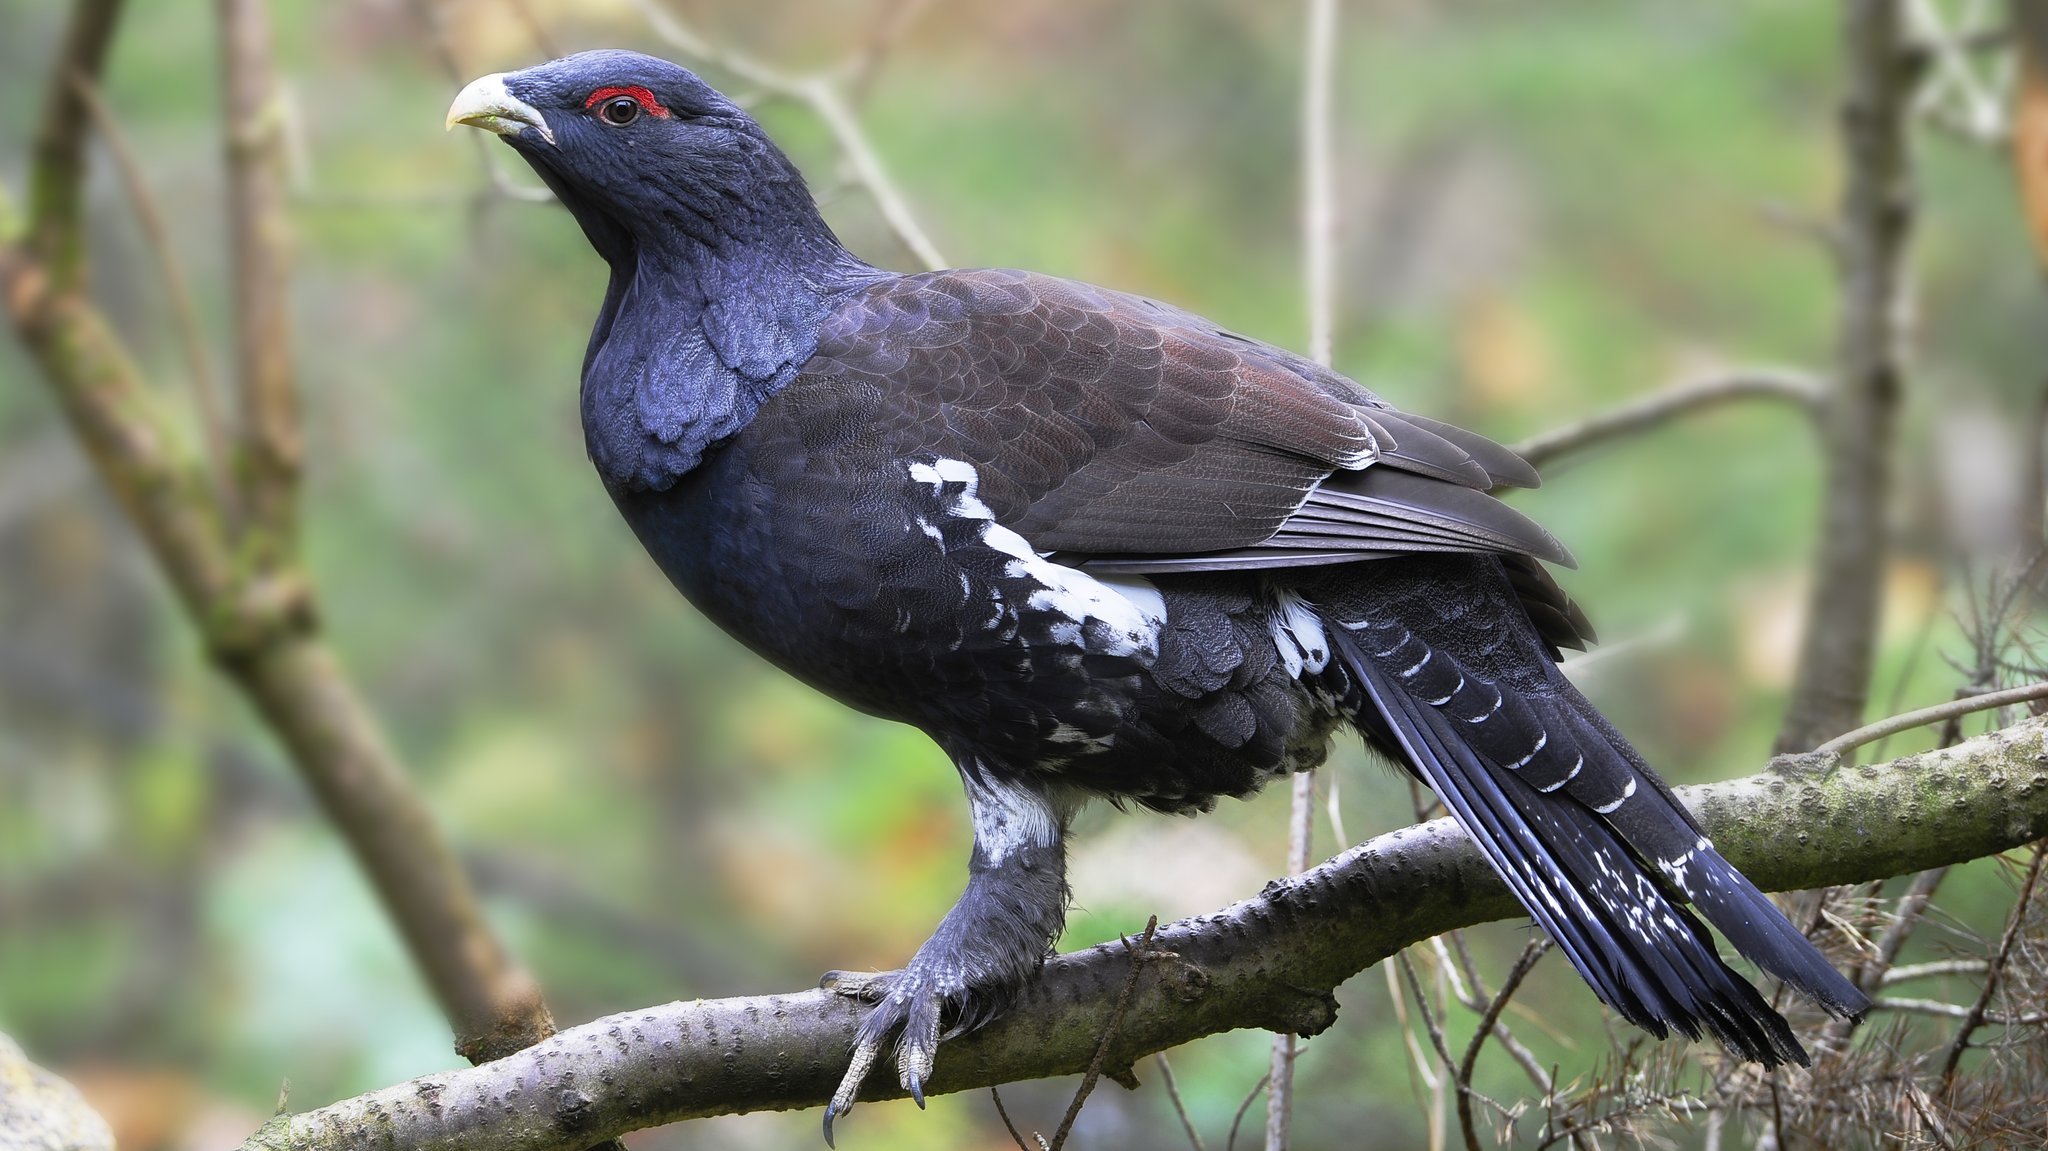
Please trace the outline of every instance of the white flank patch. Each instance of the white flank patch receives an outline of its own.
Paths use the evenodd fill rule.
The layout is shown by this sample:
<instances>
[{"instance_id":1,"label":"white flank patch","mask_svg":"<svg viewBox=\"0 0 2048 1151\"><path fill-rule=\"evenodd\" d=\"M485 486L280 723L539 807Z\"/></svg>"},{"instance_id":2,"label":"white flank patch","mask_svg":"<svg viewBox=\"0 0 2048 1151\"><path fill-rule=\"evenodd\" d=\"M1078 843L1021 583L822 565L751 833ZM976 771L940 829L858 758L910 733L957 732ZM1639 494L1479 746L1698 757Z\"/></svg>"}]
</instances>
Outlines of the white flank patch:
<instances>
[{"instance_id":1,"label":"white flank patch","mask_svg":"<svg viewBox=\"0 0 2048 1151\"><path fill-rule=\"evenodd\" d=\"M1290 590L1282 588L1276 591L1278 611L1271 619L1271 633L1280 657L1291 678L1300 679L1304 672L1320 673L1327 667L1330 656L1330 645L1320 617L1303 599Z\"/></svg>"},{"instance_id":2,"label":"white flank patch","mask_svg":"<svg viewBox=\"0 0 2048 1151\"><path fill-rule=\"evenodd\" d=\"M1055 613L1064 618L1049 629L1058 644L1084 647L1084 626L1089 619L1099 620L1110 634L1106 654L1156 656L1166 613L1164 598L1152 582L1133 576L1100 579L1041 557L1019 533L993 522L993 512L978 496L978 471L966 461L940 458L930 464L914 463L907 468L912 479L942 491L946 484L959 484L962 489L946 511L956 517L988 521L981 532L983 544L1011 557L1005 573L1011 579L1029 580L1039 585L1026 602L1027 609Z\"/></svg>"},{"instance_id":3,"label":"white flank patch","mask_svg":"<svg viewBox=\"0 0 2048 1151\"><path fill-rule=\"evenodd\" d=\"M985 520L993 520L993 512L978 496L978 471L972 464L961 460L940 458L931 464L911 463L908 470L912 480L940 489L949 482L964 486L948 509L948 513L958 517Z\"/></svg>"}]
</instances>

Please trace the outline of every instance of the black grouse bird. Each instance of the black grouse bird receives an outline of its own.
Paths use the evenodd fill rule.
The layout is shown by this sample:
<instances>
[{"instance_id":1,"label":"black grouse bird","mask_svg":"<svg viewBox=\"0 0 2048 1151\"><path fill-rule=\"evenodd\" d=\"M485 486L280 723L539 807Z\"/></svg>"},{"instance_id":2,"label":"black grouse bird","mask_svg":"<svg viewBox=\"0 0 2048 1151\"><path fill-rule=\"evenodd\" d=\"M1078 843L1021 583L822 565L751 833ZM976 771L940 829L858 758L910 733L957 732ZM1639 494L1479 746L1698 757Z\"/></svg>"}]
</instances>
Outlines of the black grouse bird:
<instances>
[{"instance_id":1,"label":"black grouse bird","mask_svg":"<svg viewBox=\"0 0 2048 1151\"><path fill-rule=\"evenodd\" d=\"M658 564L696 607L772 663L853 707L925 730L957 765L972 813L974 841L966 892L902 970L839 984L873 1004L825 1121L827 1137L891 1035L901 1084L920 1100L940 1040L992 1019L1048 955L1068 902L1063 843L1070 817L1093 796L1192 813L1319 762L1343 725L1429 784L1603 1002L1654 1035L1711 1033L1737 1055L1768 1065L1807 1060L1785 1019L1723 961L1688 901L1744 954L1839 1016L1859 1016L1870 1004L1715 847L1628 743L1557 670L1558 650L1587 640L1589 625L1538 563L1571 561L1551 535L1487 493L1538 479L1523 461L1487 438L1392 407L1333 371L1160 302L1011 269L885 272L848 253L822 219L797 170L744 111L680 66L625 51L597 51L474 81L458 95L447 120L494 131L527 160L573 215L612 272L582 367L581 414L589 453L616 505Z\"/></svg>"}]
</instances>

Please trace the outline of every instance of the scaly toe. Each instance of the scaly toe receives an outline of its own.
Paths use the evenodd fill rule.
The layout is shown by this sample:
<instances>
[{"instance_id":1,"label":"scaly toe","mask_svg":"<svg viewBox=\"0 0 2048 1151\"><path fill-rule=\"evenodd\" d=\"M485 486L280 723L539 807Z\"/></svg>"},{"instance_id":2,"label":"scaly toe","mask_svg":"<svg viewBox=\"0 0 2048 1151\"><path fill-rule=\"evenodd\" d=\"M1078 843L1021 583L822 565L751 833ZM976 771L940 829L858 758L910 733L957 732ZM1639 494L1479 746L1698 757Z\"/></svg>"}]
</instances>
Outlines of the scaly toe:
<instances>
[{"instance_id":1,"label":"scaly toe","mask_svg":"<svg viewBox=\"0 0 2048 1151\"><path fill-rule=\"evenodd\" d=\"M880 1039L863 1039L854 1048L847 1070L825 1111L824 1126L826 1142L831 1147L833 1139L832 1130L834 1120L852 1109L859 1089L879 1055Z\"/></svg>"},{"instance_id":2,"label":"scaly toe","mask_svg":"<svg viewBox=\"0 0 2048 1151\"><path fill-rule=\"evenodd\" d=\"M884 976L890 973L845 971L837 969L825 972L819 980L818 987L866 1004L878 1002L881 997L885 983Z\"/></svg>"}]
</instances>

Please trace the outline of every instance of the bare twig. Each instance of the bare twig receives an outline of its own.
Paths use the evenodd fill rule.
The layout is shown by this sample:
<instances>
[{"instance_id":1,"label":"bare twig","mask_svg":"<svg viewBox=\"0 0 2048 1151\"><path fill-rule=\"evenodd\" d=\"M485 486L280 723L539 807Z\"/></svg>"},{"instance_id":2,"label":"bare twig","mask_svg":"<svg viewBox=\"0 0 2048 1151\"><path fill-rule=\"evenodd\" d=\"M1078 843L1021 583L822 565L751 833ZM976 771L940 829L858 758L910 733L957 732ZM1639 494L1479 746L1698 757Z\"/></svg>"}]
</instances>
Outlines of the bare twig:
<instances>
[{"instance_id":1,"label":"bare twig","mask_svg":"<svg viewBox=\"0 0 2048 1151\"><path fill-rule=\"evenodd\" d=\"M537 16L528 0L504 0L526 31L529 37L546 56L553 58L563 55L559 45L543 21Z\"/></svg>"},{"instance_id":2,"label":"bare twig","mask_svg":"<svg viewBox=\"0 0 2048 1151\"><path fill-rule=\"evenodd\" d=\"M272 71L268 22L264 0L219 0L227 205L231 254L236 373L241 412L236 472L241 481L237 502L248 530L241 546L256 558L288 555L295 544L298 482L302 450L292 358L285 184L283 180L282 108Z\"/></svg>"},{"instance_id":3,"label":"bare twig","mask_svg":"<svg viewBox=\"0 0 2048 1151\"><path fill-rule=\"evenodd\" d=\"M1009 1115L1001 1097L998 1086L990 1085L990 1095L998 1115L1019 1151L1047 1151L1043 1139L1036 1140L1036 1146L1027 1142Z\"/></svg>"},{"instance_id":4,"label":"bare twig","mask_svg":"<svg viewBox=\"0 0 2048 1151\"><path fill-rule=\"evenodd\" d=\"M1963 1055L1969 1046L1971 1036L1986 1020L1990 1003L1997 991L2001 975L2010 958L2027 916L2048 848L2037 844L1997 951L1992 957L1980 993L1961 1023L1947 1053L1939 1079L1942 1093L1946 1095L1949 1091Z\"/></svg>"},{"instance_id":5,"label":"bare twig","mask_svg":"<svg viewBox=\"0 0 2048 1151\"><path fill-rule=\"evenodd\" d=\"M57 55L34 144L30 174L27 249L27 262L38 268L55 295L79 288L83 275L82 195L86 168L85 145L90 135L78 129L90 117L75 81L97 82L122 9L122 0L82 0L73 6L63 43Z\"/></svg>"},{"instance_id":6,"label":"bare twig","mask_svg":"<svg viewBox=\"0 0 2048 1151\"><path fill-rule=\"evenodd\" d=\"M859 49L836 72L844 87L848 104L857 109L865 103L883 63L909 30L932 4L932 0L895 0L885 11Z\"/></svg>"},{"instance_id":7,"label":"bare twig","mask_svg":"<svg viewBox=\"0 0 2048 1151\"><path fill-rule=\"evenodd\" d=\"M1337 31L1337 0L1309 0L1305 42L1306 61L1302 111L1303 193L1302 234L1309 356L1322 366L1329 367L1333 359L1335 275L1335 222L1331 108L1333 96ZM1287 1151L1293 1103L1292 1085L1300 1038L1285 1032L1274 1035L1269 1059L1265 1151ZM1310 770L1293 776L1289 823L1288 873L1299 873L1308 867L1312 842L1316 771Z\"/></svg>"},{"instance_id":8,"label":"bare twig","mask_svg":"<svg viewBox=\"0 0 2048 1151\"><path fill-rule=\"evenodd\" d=\"M1951 976L1982 976L1988 969L1988 961L1980 959L1955 959L1934 961L1895 967L1885 972L1879 984L1883 987L1924 979Z\"/></svg>"},{"instance_id":9,"label":"bare twig","mask_svg":"<svg viewBox=\"0 0 2048 1151\"><path fill-rule=\"evenodd\" d=\"M521 203L553 203L553 193L544 186L523 183L513 177L501 159L502 151L493 144L486 133L469 133L479 161L487 176L487 187L471 199L481 206L490 202L493 196ZM460 85L469 79L456 55L444 16L436 0L413 0L413 10L426 28L429 42L443 71L453 83Z\"/></svg>"},{"instance_id":10,"label":"bare twig","mask_svg":"<svg viewBox=\"0 0 2048 1151\"><path fill-rule=\"evenodd\" d=\"M1160 1051L1154 1058L1173 1108L1193 1151L1206 1151L1206 1147L1197 1130L1181 1096L1171 1065L1165 1053Z\"/></svg>"},{"instance_id":11,"label":"bare twig","mask_svg":"<svg viewBox=\"0 0 2048 1151\"><path fill-rule=\"evenodd\" d=\"M1159 926L1157 915L1149 918L1147 927L1134 948L1126 938L1123 942L1130 959L1130 972L1118 995L1093 1056L1080 1084L1050 1143L1049 1151L1061 1150L1087 1098L1099 1081L1110 1049L1117 1037L1145 964L1151 956L1151 944Z\"/></svg>"},{"instance_id":12,"label":"bare twig","mask_svg":"<svg viewBox=\"0 0 2048 1151\"><path fill-rule=\"evenodd\" d=\"M1471 1111L1472 1078L1479 1056L1488 1037L1493 1033L1502 1012L1524 979L1551 945L1547 937L1538 936L1530 939L1506 977L1500 990L1486 1006L1475 1032L1455 1070L1458 1093L1457 1113L1468 1151L1479 1151L1479 1142Z\"/></svg>"},{"instance_id":13,"label":"bare twig","mask_svg":"<svg viewBox=\"0 0 2048 1151\"><path fill-rule=\"evenodd\" d=\"M847 70L845 66L811 75L794 75L732 49L717 45L655 0L633 0L656 35L689 56L722 69L764 92L798 101L811 109L827 127L851 170L855 182L870 195L892 232L927 270L943 269L948 264L912 212L838 85L837 77Z\"/></svg>"},{"instance_id":14,"label":"bare twig","mask_svg":"<svg viewBox=\"0 0 2048 1151\"><path fill-rule=\"evenodd\" d=\"M1251 1106L1262 1092L1268 1087L1269 1077L1263 1074L1241 1102L1234 1116L1225 1147L1225 1151L1234 1151L1237 1138L1243 1121Z\"/></svg>"},{"instance_id":15,"label":"bare twig","mask_svg":"<svg viewBox=\"0 0 2048 1151\"><path fill-rule=\"evenodd\" d=\"M1405 951L1395 957L1400 972L1419 1013L1432 1046L1445 1070L1455 1075L1457 1063L1450 1053L1445 1036L1429 1007L1426 995L1421 985L1413 963Z\"/></svg>"},{"instance_id":16,"label":"bare twig","mask_svg":"<svg viewBox=\"0 0 2048 1151\"><path fill-rule=\"evenodd\" d=\"M1903 1088L1916 1114L1927 1126L1936 1143L1946 1151L1957 1151L1957 1145L1936 1114L1934 1107L1919 1084L1909 1079L1904 1082Z\"/></svg>"},{"instance_id":17,"label":"bare twig","mask_svg":"<svg viewBox=\"0 0 2048 1151\"><path fill-rule=\"evenodd\" d=\"M1825 480L1823 508L1798 668L1775 750L1802 752L1860 723L1870 688L1886 550L1885 517L1892 472L1890 460L1905 374L1903 336L1909 299L1905 257L1913 213L1909 128L1912 96L1924 56L1909 43L1901 0L1850 0L1844 6L1843 36L1848 88L1841 113L1846 166L1837 252L1842 294L1837 333L1837 366L1821 422Z\"/></svg>"},{"instance_id":18,"label":"bare twig","mask_svg":"<svg viewBox=\"0 0 2048 1151\"><path fill-rule=\"evenodd\" d=\"M1819 380L1810 373L1793 369L1762 366L1713 373L1683 380L1654 393L1570 425L1513 444L1513 451L1539 468L1610 442L1657 428L1681 416L1740 400L1761 399L1785 401L1810 414L1818 411L1823 393Z\"/></svg>"},{"instance_id":19,"label":"bare twig","mask_svg":"<svg viewBox=\"0 0 2048 1151\"><path fill-rule=\"evenodd\" d=\"M1891 921L1879 936L1873 953L1850 974L1861 990L1873 994L1883 985L1885 975L1919 924L1936 890L1947 875L1949 868L1945 865L1924 870L1916 875L1905 894L1900 897ZM1860 1023L1848 1019L1829 1020L1823 1031L1824 1041L1828 1047L1839 1048Z\"/></svg>"},{"instance_id":20,"label":"bare twig","mask_svg":"<svg viewBox=\"0 0 2048 1151\"><path fill-rule=\"evenodd\" d=\"M236 497L228 473L230 462L227 423L214 368L189 285L158 206L118 120L107 107L95 84L82 77L73 77L77 92L116 166L145 241L157 263L199 412L218 496L230 502Z\"/></svg>"},{"instance_id":21,"label":"bare twig","mask_svg":"<svg viewBox=\"0 0 2048 1151\"><path fill-rule=\"evenodd\" d=\"M1814 749L1817 754L1843 754L1869 743L1898 733L1980 712L2048 698L2048 682L2038 682L2004 690L1974 695L1887 718L1831 739Z\"/></svg>"},{"instance_id":22,"label":"bare twig","mask_svg":"<svg viewBox=\"0 0 2048 1151\"><path fill-rule=\"evenodd\" d=\"M1963 1020L1972 1025L2009 1026L2036 1025L2048 1021L2048 1013L2033 1013L2011 1017L1942 1000L1901 997L1882 997L1873 1001L1873 1008L1877 1010Z\"/></svg>"}]
</instances>

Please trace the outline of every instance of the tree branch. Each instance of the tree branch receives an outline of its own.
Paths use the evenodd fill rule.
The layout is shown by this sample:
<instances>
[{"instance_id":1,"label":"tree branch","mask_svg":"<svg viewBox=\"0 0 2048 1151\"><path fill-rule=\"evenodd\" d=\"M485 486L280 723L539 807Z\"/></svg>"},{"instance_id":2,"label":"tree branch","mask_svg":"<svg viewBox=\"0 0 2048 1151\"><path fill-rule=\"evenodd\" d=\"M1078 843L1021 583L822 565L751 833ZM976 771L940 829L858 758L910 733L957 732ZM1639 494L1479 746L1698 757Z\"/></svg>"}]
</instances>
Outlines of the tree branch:
<instances>
[{"instance_id":1,"label":"tree branch","mask_svg":"<svg viewBox=\"0 0 2048 1151\"><path fill-rule=\"evenodd\" d=\"M1812 374L1794 369L1761 366L1684 379L1666 388L1578 422L1520 441L1511 449L1539 469L1609 442L1657 428L1683 415L1739 400L1757 398L1787 401L1810 415L1818 412L1824 399L1821 384Z\"/></svg>"},{"instance_id":2,"label":"tree branch","mask_svg":"<svg viewBox=\"0 0 2048 1151\"><path fill-rule=\"evenodd\" d=\"M260 711L361 863L454 1027L459 1051L481 1062L525 1048L552 1032L552 1022L529 978L513 964L488 928L468 881L357 691L319 635L311 588L292 548L244 549L209 482L206 470L108 322L87 297L75 267L83 248L77 204L89 112L81 105L80 84L96 85L119 7L118 0L81 0L50 76L47 121L65 119L64 146L39 142L30 178L35 195L32 223L22 242L0 246L0 302L100 473L164 571L214 662ZM265 347L285 357L285 375L262 377L253 403L267 405L268 418L291 415L290 399L270 392L290 385L287 348ZM270 342L285 338L282 329L262 320L249 326ZM252 241L267 249L283 241L273 232ZM0 192L0 222L13 214ZM282 214L269 216L267 227L282 229ZM281 299L283 283L265 280Z\"/></svg>"},{"instance_id":3,"label":"tree branch","mask_svg":"<svg viewBox=\"0 0 2048 1151\"><path fill-rule=\"evenodd\" d=\"M263 0L219 0L225 160L235 324L235 361L242 413L239 441L240 500L255 553L288 555L296 535L296 497L302 452L291 351L287 200L283 179L283 112L271 65L267 12Z\"/></svg>"},{"instance_id":4,"label":"tree branch","mask_svg":"<svg viewBox=\"0 0 2048 1151\"><path fill-rule=\"evenodd\" d=\"M29 201L30 232L27 244L34 260L61 290L77 285L83 274L82 204L88 134L78 129L91 115L72 81L74 77L92 80L101 74L122 7L122 0L83 0L75 5L53 71L33 149Z\"/></svg>"},{"instance_id":5,"label":"tree branch","mask_svg":"<svg viewBox=\"0 0 2048 1151\"><path fill-rule=\"evenodd\" d=\"M1336 220L1332 132L1338 14L1336 0L1310 0L1307 15L1301 130L1302 168L1302 249L1309 357L1324 367L1332 366L1334 347ZM1294 1073L1300 1039L1290 1032L1274 1034L1269 1057L1265 1151L1286 1151L1290 1143ZM1293 775L1288 826L1287 873L1303 873L1311 863L1317 770L1311 770Z\"/></svg>"},{"instance_id":6,"label":"tree branch","mask_svg":"<svg viewBox=\"0 0 2048 1151\"><path fill-rule=\"evenodd\" d=\"M1820 745L1816 752L1840 755L1894 734L1980 712L2048 698L2048 682L2037 682L2003 690L1975 694L1888 718L1841 735Z\"/></svg>"},{"instance_id":7,"label":"tree branch","mask_svg":"<svg viewBox=\"0 0 2048 1151\"><path fill-rule=\"evenodd\" d=\"M1847 173L1841 202L1836 249L1842 292L1837 338L1837 370L1822 415L1825 480L1821 521L1798 669L1775 749L1781 752L1803 751L1860 724L1866 706L1876 644L1886 545L1884 515L1891 486L1891 454L1904 377L1903 328L1908 297L1904 260L1914 210L1909 135L1914 90L1925 56L1910 45L1901 0L1847 0L1843 28L1848 88L1841 114Z\"/></svg>"},{"instance_id":8,"label":"tree branch","mask_svg":"<svg viewBox=\"0 0 2048 1151\"><path fill-rule=\"evenodd\" d=\"M858 80L864 50L844 65L813 75L792 75L737 51L719 47L654 0L634 0L653 31L671 46L698 60L721 68L760 90L806 104L832 134L857 183L869 193L892 232L926 270L944 269L948 264L919 222L887 170L838 85L840 75L851 74Z\"/></svg>"},{"instance_id":9,"label":"tree branch","mask_svg":"<svg viewBox=\"0 0 2048 1151\"><path fill-rule=\"evenodd\" d=\"M714 1114L821 1105L836 1084L862 1010L840 996L816 992L670 1004L596 1020L494 1064L425 1077L297 1116L279 1116L244 1145L246 1151L378 1146L407 1151L557 1151L634 1129ZM1147 966L1108 1058L1111 1072L1126 1072L1143 1056L1208 1034L1248 1027L1313 1034L1333 1023L1335 985L1411 943L1460 927L1517 914L1517 906L1453 822L1438 820L1379 837L1303 875L1274 881L1258 896L1218 912L1162 926L1152 946L1163 955ZM1745 779L1679 790L1727 857L1768 890L1858 882L1991 855L2048 834L2048 720L2035 718L1963 744L1879 765L1847 767L1831 757L1791 757ZM1082 1070L1090 1064L1130 967L1126 949L1114 942L1052 959L1007 1016L987 1029L947 1044L928 1095ZM892 1085L877 1083L877 1095L899 1094Z\"/></svg>"}]
</instances>

